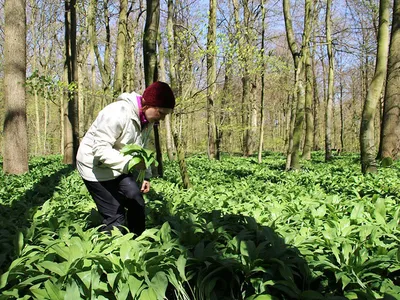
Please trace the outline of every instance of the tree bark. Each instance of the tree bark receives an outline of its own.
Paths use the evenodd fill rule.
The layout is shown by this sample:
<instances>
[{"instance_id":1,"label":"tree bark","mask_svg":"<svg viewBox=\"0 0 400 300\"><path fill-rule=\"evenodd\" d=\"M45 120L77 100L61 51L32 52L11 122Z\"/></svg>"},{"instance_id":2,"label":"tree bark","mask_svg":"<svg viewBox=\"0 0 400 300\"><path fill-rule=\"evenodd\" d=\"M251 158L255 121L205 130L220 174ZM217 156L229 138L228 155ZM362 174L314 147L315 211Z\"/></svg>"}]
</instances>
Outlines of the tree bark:
<instances>
[{"instance_id":1,"label":"tree bark","mask_svg":"<svg viewBox=\"0 0 400 300\"><path fill-rule=\"evenodd\" d=\"M216 90L216 81L217 77L216 70L216 51L217 53L216 44L216 22L217 0L209 0L209 18L207 40L207 110L208 148L208 156L211 160L216 158L216 143L215 139L217 130L217 127L215 117L215 108L214 106Z\"/></svg>"},{"instance_id":2,"label":"tree bark","mask_svg":"<svg viewBox=\"0 0 400 300\"><path fill-rule=\"evenodd\" d=\"M305 65L305 77L306 81L305 94L305 122L306 128L302 158L307 160L311 160L311 152L313 145L313 141L314 125L312 105L313 103L313 80L312 65L311 61L310 52L306 46L305 51L306 60Z\"/></svg>"},{"instance_id":3,"label":"tree bark","mask_svg":"<svg viewBox=\"0 0 400 300\"><path fill-rule=\"evenodd\" d=\"M110 52L111 41L110 22L108 3L109 0L104 0L103 5L103 12L105 28L106 35L106 39L104 49L104 59L102 59L100 52L97 38L96 33L96 29L95 16L97 11L96 0L91 0L89 8L89 14L94 16L88 20L90 28L89 30L93 45L93 50L96 56L98 66L102 81L103 94L103 102L101 106L105 106L106 103L110 103L113 99L110 95L111 75Z\"/></svg>"},{"instance_id":4,"label":"tree bark","mask_svg":"<svg viewBox=\"0 0 400 300\"><path fill-rule=\"evenodd\" d=\"M3 169L4 173L13 174L21 174L28 171L28 146L25 85L26 77L26 0L5 0L5 20L4 71L4 87L5 107L4 130L4 146Z\"/></svg>"},{"instance_id":5,"label":"tree bark","mask_svg":"<svg viewBox=\"0 0 400 300\"><path fill-rule=\"evenodd\" d=\"M389 42L389 19L390 15L389 6L389 0L380 0L379 16L378 47L376 62L375 73L370 85L368 91L363 110L361 123L360 134L361 169L364 174L377 171L377 167L375 159L376 154L375 143L375 138L374 121L378 103L383 89L384 81L387 70L387 65Z\"/></svg>"},{"instance_id":6,"label":"tree bark","mask_svg":"<svg viewBox=\"0 0 400 300\"><path fill-rule=\"evenodd\" d=\"M283 6L284 18L286 30L286 36L293 59L295 72L294 87L293 93L296 107L293 134L288 136L293 138L292 142L289 139L288 159L287 157L286 168L290 165L290 169L300 169L299 154L301 137L303 132L304 109L305 103L304 74L305 76L304 65L308 51L304 51L305 47L308 47L309 40L311 32L311 0L306 0L305 3L304 26L302 37L302 42L301 49L299 50L295 40L293 29L292 20L290 12L290 5L288 0L283 0Z\"/></svg>"},{"instance_id":7,"label":"tree bark","mask_svg":"<svg viewBox=\"0 0 400 300\"><path fill-rule=\"evenodd\" d=\"M159 26L160 10L160 5L159 0L146 0L147 8L146 21L145 25L143 41L144 68L145 78L145 82L146 86L158 80L157 67L157 39Z\"/></svg>"},{"instance_id":8,"label":"tree bark","mask_svg":"<svg viewBox=\"0 0 400 300\"><path fill-rule=\"evenodd\" d=\"M325 162L332 160L332 141L333 119L333 110L334 76L334 59L332 47L331 28L331 6L332 2L331 0L327 0L326 11L326 16L325 20L326 24L326 36L327 52L329 63L328 74L328 78L327 99L325 117Z\"/></svg>"},{"instance_id":9,"label":"tree bark","mask_svg":"<svg viewBox=\"0 0 400 300\"><path fill-rule=\"evenodd\" d=\"M265 13L264 0L261 0L261 18L262 22L261 39L261 58L262 62L261 79L261 87L260 110L260 127L259 134L258 157L258 163L262 163L263 140L264 138L264 99L265 77L265 62L264 64L265 56L265 48L264 50L265 44Z\"/></svg>"},{"instance_id":10,"label":"tree bark","mask_svg":"<svg viewBox=\"0 0 400 300\"><path fill-rule=\"evenodd\" d=\"M389 53L386 86L385 91L383 125L383 133L381 138L383 166L392 164L393 160L398 158L398 154L400 149L400 94L399 94L400 78L400 0L395 0L393 7L393 14Z\"/></svg>"},{"instance_id":11,"label":"tree bark","mask_svg":"<svg viewBox=\"0 0 400 300\"><path fill-rule=\"evenodd\" d=\"M68 73L68 83L70 87L77 82L77 62L76 39L76 0L65 0L65 35L66 55L65 62ZM65 134L64 153L64 163L69 164L75 167L76 165L76 156L79 145L79 130L78 109L77 94L74 90L68 92L69 98L67 102L68 108L66 111L67 117L66 119L65 130L72 131Z\"/></svg>"},{"instance_id":12,"label":"tree bark","mask_svg":"<svg viewBox=\"0 0 400 300\"><path fill-rule=\"evenodd\" d=\"M114 96L118 96L119 94L123 92L124 88L123 81L124 72L125 52L127 36L127 18L128 0L120 0L120 6L118 28L117 40L116 53L116 64L114 76L114 83L113 90Z\"/></svg>"},{"instance_id":13,"label":"tree bark","mask_svg":"<svg viewBox=\"0 0 400 300\"><path fill-rule=\"evenodd\" d=\"M152 83L158 80L157 47L157 41L159 25L160 11L160 5L159 0L147 0L146 3L147 10L143 41L144 68L145 80L145 85L148 86ZM162 155L159 137L158 125L154 125L154 136L157 159L158 163L157 172L159 174L153 174L153 175L161 177L163 176L163 168Z\"/></svg>"}]
</instances>

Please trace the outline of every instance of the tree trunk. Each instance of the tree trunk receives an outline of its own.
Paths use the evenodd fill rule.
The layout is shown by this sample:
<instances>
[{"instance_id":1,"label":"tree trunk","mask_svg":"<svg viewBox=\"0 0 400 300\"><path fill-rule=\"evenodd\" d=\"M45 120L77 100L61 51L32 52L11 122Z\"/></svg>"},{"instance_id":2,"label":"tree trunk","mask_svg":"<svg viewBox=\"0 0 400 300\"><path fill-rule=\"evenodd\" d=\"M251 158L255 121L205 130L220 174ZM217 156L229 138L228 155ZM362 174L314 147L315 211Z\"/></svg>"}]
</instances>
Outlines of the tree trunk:
<instances>
[{"instance_id":1,"label":"tree trunk","mask_svg":"<svg viewBox=\"0 0 400 300\"><path fill-rule=\"evenodd\" d=\"M312 65L311 61L310 52L306 46L305 51L306 60L305 69L306 84L305 93L305 120L306 130L302 158L307 160L311 160L311 151L313 147L313 140L314 124L312 107L313 101L313 82Z\"/></svg>"},{"instance_id":2,"label":"tree trunk","mask_svg":"<svg viewBox=\"0 0 400 300\"><path fill-rule=\"evenodd\" d=\"M292 20L290 12L290 5L288 0L283 0L283 7L284 17L286 32L286 36L293 59L295 71L294 88L294 96L296 108L293 133L288 136L294 140L289 141L288 155L291 158L287 158L286 167L290 164L290 169L300 169L299 158L300 143L303 130L304 108L305 104L304 75L305 77L304 64L308 51L304 51L305 47L308 47L309 40L311 32L311 13L312 9L311 4L311 0L306 0L305 3L304 26L302 37L302 45L299 52L295 39L292 24Z\"/></svg>"},{"instance_id":3,"label":"tree trunk","mask_svg":"<svg viewBox=\"0 0 400 300\"><path fill-rule=\"evenodd\" d=\"M344 121L343 104L343 85L341 81L340 83L340 150L341 152L344 151Z\"/></svg>"},{"instance_id":4,"label":"tree trunk","mask_svg":"<svg viewBox=\"0 0 400 300\"><path fill-rule=\"evenodd\" d=\"M260 111L260 129L259 134L258 157L258 163L262 163L263 140L264 136L264 99L265 77L265 65L264 61L265 51L264 46L265 48L265 13L264 0L261 0L261 18L262 22L261 39L261 58L262 62L261 79L261 88Z\"/></svg>"},{"instance_id":5,"label":"tree trunk","mask_svg":"<svg viewBox=\"0 0 400 300\"><path fill-rule=\"evenodd\" d=\"M217 0L209 0L209 18L207 40L207 109L208 147L208 157L211 159L215 159L216 155L216 146L215 137L217 130L217 125L216 127L214 100L216 92L216 81L217 77L216 70L216 22Z\"/></svg>"},{"instance_id":6,"label":"tree trunk","mask_svg":"<svg viewBox=\"0 0 400 300\"><path fill-rule=\"evenodd\" d=\"M127 37L127 18L128 0L120 0L120 6L118 28L117 40L116 53L116 63L114 77L114 83L113 90L114 96L118 96L121 92L122 93L125 87L123 85L124 66L125 56L125 48Z\"/></svg>"},{"instance_id":7,"label":"tree trunk","mask_svg":"<svg viewBox=\"0 0 400 300\"><path fill-rule=\"evenodd\" d=\"M331 6L332 2L331 0L327 0L326 11L326 20L325 18L326 26L326 33L327 53L329 61L328 78L327 100L325 116L325 162L332 160L332 147L333 113L333 92L334 87L333 83L334 77L334 58L332 49L331 26Z\"/></svg>"},{"instance_id":8,"label":"tree trunk","mask_svg":"<svg viewBox=\"0 0 400 300\"><path fill-rule=\"evenodd\" d=\"M146 86L158 80L157 67L157 40L159 25L160 11L160 7L159 0L146 0L147 8L146 21L145 25L143 41L144 70L145 76L145 82Z\"/></svg>"},{"instance_id":9,"label":"tree trunk","mask_svg":"<svg viewBox=\"0 0 400 300\"><path fill-rule=\"evenodd\" d=\"M104 49L104 59L101 57L98 43L96 33L96 27L95 18L97 11L96 0L91 0L89 8L89 15L94 17L88 19L90 29L89 30L93 45L93 50L96 56L98 66L102 80L103 94L104 92L103 98L104 100L101 106L105 106L106 103L110 103L113 98L109 97L111 80L110 48L111 42L110 24L110 20L108 6L108 0L104 0L103 5L103 12L105 28L106 35L106 39Z\"/></svg>"},{"instance_id":10,"label":"tree trunk","mask_svg":"<svg viewBox=\"0 0 400 300\"><path fill-rule=\"evenodd\" d=\"M320 150L320 118L319 120L320 113L319 115L320 108L319 91L318 87L317 78L315 74L315 62L314 55L312 55L312 63L313 91L313 122L314 126L313 131L313 150ZM315 51L312 52L315 53Z\"/></svg>"},{"instance_id":11,"label":"tree trunk","mask_svg":"<svg viewBox=\"0 0 400 300\"><path fill-rule=\"evenodd\" d=\"M145 81L145 85L148 86L152 83L158 80L158 76L157 51L157 41L159 25L160 11L160 5L159 0L156 1L148 0L146 2L147 7L146 22L144 31L143 42L144 67ZM154 128L154 135L156 152L158 164L157 171L158 174L153 174L153 175L161 177L163 176L163 172L162 153L160 144L159 139L159 132L157 124Z\"/></svg>"},{"instance_id":12,"label":"tree trunk","mask_svg":"<svg viewBox=\"0 0 400 300\"><path fill-rule=\"evenodd\" d=\"M365 102L362 115L360 134L361 169L363 173L376 172L377 170L377 166L375 160L376 153L375 146L375 140L374 121L378 102L382 93L384 81L387 70L387 63L389 43L389 19L390 15L389 6L389 0L380 0L379 17L378 46L375 73L370 85Z\"/></svg>"},{"instance_id":13,"label":"tree trunk","mask_svg":"<svg viewBox=\"0 0 400 300\"><path fill-rule=\"evenodd\" d=\"M400 0L395 0L393 7L393 14L388 63L386 87L385 90L383 123L383 134L381 138L383 166L392 164L393 160L398 158L398 154L400 149L400 96L399 92L400 80L400 70L399 66L400 62Z\"/></svg>"},{"instance_id":14,"label":"tree trunk","mask_svg":"<svg viewBox=\"0 0 400 300\"><path fill-rule=\"evenodd\" d=\"M183 150L183 146L180 138L179 137L177 133L175 133L174 136L175 148L176 146L177 152L178 160L180 171L183 187L185 189L187 189L191 187L190 180L185 159L185 153Z\"/></svg>"},{"instance_id":15,"label":"tree trunk","mask_svg":"<svg viewBox=\"0 0 400 300\"><path fill-rule=\"evenodd\" d=\"M5 107L4 130L4 146L3 169L4 173L15 174L21 174L28 171L28 146L25 85L26 77L26 0L5 0L5 24L4 65L4 86Z\"/></svg>"},{"instance_id":16,"label":"tree trunk","mask_svg":"<svg viewBox=\"0 0 400 300\"><path fill-rule=\"evenodd\" d=\"M68 72L68 84L71 85L77 83L77 63L76 40L76 0L65 0L65 33L66 57L65 62ZM68 107L66 111L67 117L65 126L65 130L68 130L72 131L65 134L64 153L64 163L76 166L76 156L79 145L79 131L78 108L77 95L76 91L69 91L68 99L67 103Z\"/></svg>"}]
</instances>

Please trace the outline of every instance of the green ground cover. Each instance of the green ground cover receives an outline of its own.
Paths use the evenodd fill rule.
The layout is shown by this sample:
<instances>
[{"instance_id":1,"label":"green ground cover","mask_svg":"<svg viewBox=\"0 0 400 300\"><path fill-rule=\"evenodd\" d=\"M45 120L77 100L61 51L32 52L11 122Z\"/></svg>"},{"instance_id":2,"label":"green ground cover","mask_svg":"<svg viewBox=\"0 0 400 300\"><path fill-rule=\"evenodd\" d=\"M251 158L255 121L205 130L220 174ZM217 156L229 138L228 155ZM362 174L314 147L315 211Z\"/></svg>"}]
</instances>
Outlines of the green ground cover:
<instances>
[{"instance_id":1,"label":"green ground cover","mask_svg":"<svg viewBox=\"0 0 400 300\"><path fill-rule=\"evenodd\" d=\"M0 273L0 299L222 299L400 299L400 205L400 164L380 170L379 174L364 176L360 174L357 156L343 155L328 164L324 163L322 154L315 153L311 162L305 162L302 171L284 172L284 156L267 152L261 165L254 158L226 157L220 162L211 162L203 156L191 156L187 161L193 186L190 190L181 190L177 163L165 162L165 178L152 180L152 192L147 195L147 230L137 239L131 234L122 235L117 229L108 235L97 232L98 218L92 201L76 171L61 164L61 157L33 158L30 163L30 173L22 176L6 176L0 172Z\"/></svg>"}]
</instances>

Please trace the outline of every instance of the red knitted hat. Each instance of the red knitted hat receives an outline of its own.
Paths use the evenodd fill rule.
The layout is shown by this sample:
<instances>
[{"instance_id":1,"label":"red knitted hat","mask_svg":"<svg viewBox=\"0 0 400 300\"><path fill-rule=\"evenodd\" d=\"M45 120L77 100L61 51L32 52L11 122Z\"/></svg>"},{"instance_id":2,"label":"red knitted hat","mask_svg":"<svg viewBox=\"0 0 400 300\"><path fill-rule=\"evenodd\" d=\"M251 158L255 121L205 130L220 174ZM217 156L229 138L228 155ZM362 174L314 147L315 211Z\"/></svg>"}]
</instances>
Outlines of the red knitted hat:
<instances>
[{"instance_id":1,"label":"red knitted hat","mask_svg":"<svg viewBox=\"0 0 400 300\"><path fill-rule=\"evenodd\" d=\"M173 109L175 105L175 98L172 90L169 85L163 82L157 81L148 86L144 91L142 96L144 99L144 104L149 106L156 107L169 108Z\"/></svg>"}]
</instances>

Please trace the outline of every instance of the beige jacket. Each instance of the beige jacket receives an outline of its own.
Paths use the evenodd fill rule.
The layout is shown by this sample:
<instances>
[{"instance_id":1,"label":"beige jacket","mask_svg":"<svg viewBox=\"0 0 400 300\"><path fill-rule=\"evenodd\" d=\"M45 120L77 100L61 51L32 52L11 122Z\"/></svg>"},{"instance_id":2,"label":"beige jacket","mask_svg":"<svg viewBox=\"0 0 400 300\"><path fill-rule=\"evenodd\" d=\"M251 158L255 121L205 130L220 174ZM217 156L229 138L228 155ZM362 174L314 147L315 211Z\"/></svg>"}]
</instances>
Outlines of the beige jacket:
<instances>
[{"instance_id":1,"label":"beige jacket","mask_svg":"<svg viewBox=\"0 0 400 300\"><path fill-rule=\"evenodd\" d=\"M142 131L139 115L139 110L137 100L138 93L124 93L118 97L117 101L106 106L99 114L85 135L80 144L77 155L77 169L82 178L89 181L108 181L128 172L127 166L132 156L129 155L125 156L120 153L120 149L127 144L133 143L145 147L146 142L153 126L146 126ZM146 178L150 178L151 172L150 167L146 172Z\"/></svg>"}]
</instances>

